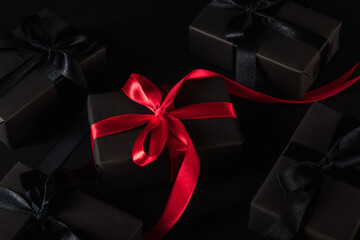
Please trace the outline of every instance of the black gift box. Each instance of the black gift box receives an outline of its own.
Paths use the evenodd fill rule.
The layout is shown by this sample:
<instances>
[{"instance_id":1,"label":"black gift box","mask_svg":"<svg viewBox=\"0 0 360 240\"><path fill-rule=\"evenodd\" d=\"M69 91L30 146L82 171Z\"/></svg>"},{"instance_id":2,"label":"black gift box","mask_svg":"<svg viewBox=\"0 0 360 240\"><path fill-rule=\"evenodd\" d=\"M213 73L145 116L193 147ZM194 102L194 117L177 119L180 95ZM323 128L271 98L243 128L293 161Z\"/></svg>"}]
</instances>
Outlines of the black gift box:
<instances>
[{"instance_id":1,"label":"black gift box","mask_svg":"<svg viewBox=\"0 0 360 240\"><path fill-rule=\"evenodd\" d=\"M16 147L24 143L35 130L41 126L43 120L55 107L61 98L66 98L82 96L82 98L86 98L86 92L71 81L61 81L63 77L57 80L57 87L44 75L39 70L35 69L23 77L23 79L0 99L0 140L9 146ZM94 81L100 79L102 73L105 68L105 48L97 44L89 53L76 59L80 64L87 79L89 87L95 87ZM23 59L18 56L14 51L0 51L0 80L12 72L24 63ZM44 26L48 32L51 38L55 38L59 32L70 26L47 10L43 10L38 14ZM17 36L24 38L19 28L12 32Z\"/></svg>"},{"instance_id":2,"label":"black gift box","mask_svg":"<svg viewBox=\"0 0 360 240\"><path fill-rule=\"evenodd\" d=\"M320 52L314 48L306 44L288 38L270 29L265 29L257 40L257 61L266 74L267 80L271 87L280 93L292 98L302 98L318 75L320 66ZM239 11L230 9L222 9L210 6L206 6L202 11L189 26L189 31L190 49L193 54L227 70L233 72L235 71L235 64L236 48L234 44L225 39L228 24L230 19L239 14ZM328 62L338 49L339 43L339 35L341 22L292 2L286 2L276 14L277 17L327 39L329 43L329 49L326 58L323 62ZM261 74L257 74L257 83L266 84L264 78Z\"/></svg>"},{"instance_id":3,"label":"black gift box","mask_svg":"<svg viewBox=\"0 0 360 240\"><path fill-rule=\"evenodd\" d=\"M111 240L115 239L128 240L138 240L142 239L142 222L135 218L91 196L76 190L72 190L61 205L52 216L65 224L82 239L103 240ZM11 240L16 234L31 217L28 215L17 213L11 211L0 209L0 239L5 240ZM23 194L23 190L21 186L19 175L30 170L30 168L18 162L0 183L0 185L13 191L19 194Z\"/></svg>"},{"instance_id":4,"label":"black gift box","mask_svg":"<svg viewBox=\"0 0 360 240\"><path fill-rule=\"evenodd\" d=\"M170 164L168 151L165 149L155 162L143 167L137 166L132 159L132 150L136 139L145 126L128 131L109 136L99 138L94 141L94 154L95 162L100 180L106 189L110 191L156 184L163 183L169 183L170 177ZM238 123L238 119L228 118L215 118L213 119L187 120L183 122L194 144L200 159L201 168L200 175L205 176L211 173L211 169L217 169L219 175L223 167L227 168L239 159L243 138ZM88 99L88 104L89 122L92 124L107 118L114 116L128 114L153 114L149 109L131 100L122 91L95 95L90 95ZM174 104L175 108L202 102L230 102L223 78L215 77L190 82L185 82L174 100Z\"/></svg>"},{"instance_id":5,"label":"black gift box","mask_svg":"<svg viewBox=\"0 0 360 240\"><path fill-rule=\"evenodd\" d=\"M298 144L318 153L325 155L336 139L347 133L347 132L360 125L360 122L351 118L344 114L320 103L314 103L305 116L292 138L289 145L283 154L278 160L251 203L249 224L249 228L260 232L266 230L288 207L291 199L284 194L277 179L277 175L284 170L296 164L300 160L294 158L298 158L302 156L304 151L293 152L289 151L294 144ZM359 179L360 166L354 166L350 169L344 170L343 174L324 174L323 183L317 202L312 208L307 221L304 225L303 239L316 240L334 239L341 240L358 239L358 235L360 224L360 210L359 206L360 198L360 177ZM311 161L308 158L301 161Z\"/></svg>"}]
</instances>

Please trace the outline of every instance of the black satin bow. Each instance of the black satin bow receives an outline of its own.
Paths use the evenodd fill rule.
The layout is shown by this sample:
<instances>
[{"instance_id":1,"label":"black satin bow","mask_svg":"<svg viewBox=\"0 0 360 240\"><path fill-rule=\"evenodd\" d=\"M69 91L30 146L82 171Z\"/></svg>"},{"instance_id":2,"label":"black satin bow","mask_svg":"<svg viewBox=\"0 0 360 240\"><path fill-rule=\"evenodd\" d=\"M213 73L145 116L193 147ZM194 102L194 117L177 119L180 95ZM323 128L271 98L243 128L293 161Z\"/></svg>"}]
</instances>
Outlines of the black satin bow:
<instances>
[{"instance_id":1,"label":"black satin bow","mask_svg":"<svg viewBox=\"0 0 360 240\"><path fill-rule=\"evenodd\" d=\"M51 41L49 36L38 15L33 15L23 19L19 23L19 27L25 38L23 38L17 33L12 33L7 37L0 40L0 50L10 50L14 52L26 62L0 80L0 98L18 83L27 73L36 68L54 83L62 76L71 80L83 88L87 90L87 83L79 62L74 58L89 53L95 46L96 42L83 35L79 34L73 29L69 27L59 32L54 41Z\"/></svg>"},{"instance_id":2,"label":"black satin bow","mask_svg":"<svg viewBox=\"0 0 360 240\"><path fill-rule=\"evenodd\" d=\"M316 163L312 162L300 162L284 171L278 175L278 180L285 194L288 195L298 193L296 197L292 202L287 212L283 215L264 233L260 239L284 240L288 240L296 238L306 217L311 210L311 206L317 198L319 190L322 184L323 175L328 171L341 171L341 170L355 165L360 163L360 128L356 128L336 142L329 151L326 156Z\"/></svg>"},{"instance_id":3,"label":"black satin bow","mask_svg":"<svg viewBox=\"0 0 360 240\"><path fill-rule=\"evenodd\" d=\"M236 46L236 65L235 80L253 89L255 88L256 72L256 40L262 27L267 27L287 37L300 42L310 45L320 51L322 60L323 62L326 58L328 43L326 39L288 22L274 17L273 9L279 7L285 0L259 0L249 1L223 0L212 0L209 6L211 6L226 9L234 9L239 11L239 14L232 18L229 22L225 38Z\"/></svg>"},{"instance_id":4,"label":"black satin bow","mask_svg":"<svg viewBox=\"0 0 360 240\"><path fill-rule=\"evenodd\" d=\"M16 236L15 239L20 240L28 240L33 239L46 240L50 239L55 240L79 240L79 238L74 235L65 224L51 216L49 206L53 198L57 197L64 186L62 182L56 182L53 176L47 177L49 176L42 174L39 170L35 170L24 173L20 176L22 187L24 191L24 197L10 190L0 186L0 208L11 211L32 216L21 229Z\"/></svg>"}]
</instances>

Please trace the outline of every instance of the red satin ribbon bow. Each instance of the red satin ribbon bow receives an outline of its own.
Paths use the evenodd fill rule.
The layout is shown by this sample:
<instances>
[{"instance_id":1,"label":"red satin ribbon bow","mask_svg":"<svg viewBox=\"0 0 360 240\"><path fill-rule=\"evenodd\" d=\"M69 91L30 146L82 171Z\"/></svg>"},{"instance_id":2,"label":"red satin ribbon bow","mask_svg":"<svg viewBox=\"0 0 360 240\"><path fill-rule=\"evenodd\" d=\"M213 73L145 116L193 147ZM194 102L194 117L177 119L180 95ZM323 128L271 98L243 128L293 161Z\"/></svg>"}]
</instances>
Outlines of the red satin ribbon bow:
<instances>
[{"instance_id":1,"label":"red satin ribbon bow","mask_svg":"<svg viewBox=\"0 0 360 240\"><path fill-rule=\"evenodd\" d=\"M169 145L169 152L183 153L184 157L164 211L160 219L154 228L144 236L144 239L160 239L169 231L178 220L186 208L190 200L195 188L199 177L200 165L199 159L193 144L184 126L180 120L218 118L236 118L232 104L227 102L215 102L199 103L186 106L176 109L172 108L172 103L182 85L186 81L194 81L200 79L219 76L224 78L229 93L239 97L255 101L264 102L287 103L302 103L318 101L329 97L345 89L357 81L360 77L346 81L356 67L356 66L343 76L327 85L306 94L302 100L284 100L272 97L255 91L250 89L216 73L205 70L198 69L193 71L184 78L171 89L165 98L163 98L160 89L143 76L136 74L132 74L123 88L123 92L131 99L136 102L149 108L154 114L130 114L111 117L95 123L91 127L91 132L92 144L95 139L102 137L127 131L146 124L144 129L135 141L132 154L134 162L140 166L144 166L154 161L161 153L164 148L166 143ZM144 149L144 142L148 134L150 134L150 141L148 155ZM176 138L179 144L175 144L174 137Z\"/></svg>"}]
</instances>

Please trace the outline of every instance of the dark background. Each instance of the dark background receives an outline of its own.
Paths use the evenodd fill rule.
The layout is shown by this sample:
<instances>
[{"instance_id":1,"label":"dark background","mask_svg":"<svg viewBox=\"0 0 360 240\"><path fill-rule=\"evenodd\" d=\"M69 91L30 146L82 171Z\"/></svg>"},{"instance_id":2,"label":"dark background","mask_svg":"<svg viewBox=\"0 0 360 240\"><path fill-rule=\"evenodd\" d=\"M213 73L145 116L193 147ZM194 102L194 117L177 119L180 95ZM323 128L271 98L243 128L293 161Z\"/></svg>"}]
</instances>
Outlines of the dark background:
<instances>
[{"instance_id":1,"label":"dark background","mask_svg":"<svg viewBox=\"0 0 360 240\"><path fill-rule=\"evenodd\" d=\"M188 25L209 1L205 0L181 0L177 1L161 0L132 0L126 1L116 0L60 0L56 1L42 0L0 0L0 35L2 36L11 31L16 25L17 20L29 14L35 13L46 7L64 20L91 35L107 47L108 72L101 81L107 84L105 88L109 90L119 89L132 72L140 73L156 83L175 83L193 69L204 68L224 74L228 74L216 67L189 55L188 46ZM237 159L232 171L226 177L215 174L211 181L200 182L188 207L183 216L166 237L168 239L256 239L257 235L247 229L247 224L250 202L274 163L283 150L296 127L310 105L306 104L266 104L241 101L244 110L239 113L239 120L247 142L242 159ZM343 21L340 49L331 62L326 66L314 87L318 86L335 79L354 66L358 59L360 51L358 35L360 31L360 0L314 0L309 3L314 9ZM70 120L61 116L43 129L39 129L32 142L21 148L11 150L0 143L0 177L4 177L5 173L19 160L35 168L56 142L65 126ZM120 194L116 199L116 205L143 220L145 231L150 229L159 217L172 186L160 186L151 188L136 190ZM325 103L335 104L338 109L360 107L356 103L344 101L347 95L352 95L356 99L359 83L350 90L347 90Z\"/></svg>"}]
</instances>

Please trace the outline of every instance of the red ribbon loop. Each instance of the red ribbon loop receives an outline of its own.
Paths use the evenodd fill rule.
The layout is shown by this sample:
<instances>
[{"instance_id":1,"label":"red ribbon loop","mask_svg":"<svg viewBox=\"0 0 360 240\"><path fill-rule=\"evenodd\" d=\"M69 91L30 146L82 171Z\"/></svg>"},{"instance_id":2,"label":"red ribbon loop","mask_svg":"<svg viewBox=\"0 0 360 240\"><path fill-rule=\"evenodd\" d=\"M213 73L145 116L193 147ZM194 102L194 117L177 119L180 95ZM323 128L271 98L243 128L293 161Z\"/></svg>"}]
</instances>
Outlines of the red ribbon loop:
<instances>
[{"instance_id":1,"label":"red ribbon loop","mask_svg":"<svg viewBox=\"0 0 360 240\"><path fill-rule=\"evenodd\" d=\"M154 112L159 108L161 104L162 96L161 92L157 86L150 81L144 77L138 74L133 73L123 87L123 91L129 98L138 103L147 107Z\"/></svg>"},{"instance_id":2,"label":"red ribbon loop","mask_svg":"<svg viewBox=\"0 0 360 240\"><path fill-rule=\"evenodd\" d=\"M154 228L148 233L143 236L145 240L160 239L173 227L187 207L197 183L200 170L200 162L194 146L184 126L180 120L218 118L237 118L231 102L211 102L194 104L175 109L172 103L184 82L213 77L223 77L229 94L250 100L271 103L304 103L318 101L332 96L342 91L357 81L360 76L348 81L347 80L355 69L357 65L340 78L316 90L307 93L302 100L285 100L273 97L250 89L216 73L200 69L192 71L173 87L168 93L164 99L159 88L147 79L139 74L132 74L123 88L124 93L132 100L149 108L155 114L130 114L111 117L92 124L91 129L92 144L98 138L127 131L143 125L147 124L134 143L133 160L138 166L144 166L156 160L167 143L173 167L179 170L163 214ZM150 134L149 154L144 149L144 141Z\"/></svg>"},{"instance_id":3,"label":"red ribbon loop","mask_svg":"<svg viewBox=\"0 0 360 240\"><path fill-rule=\"evenodd\" d=\"M168 132L166 120L162 115L161 117L155 118L149 122L149 123L140 134L136 140L133 149L132 153L133 157L133 161L140 166L144 166L152 162L160 155L162 151L165 146L167 140ZM146 138L151 130L149 150L149 155L147 155L144 149L144 143Z\"/></svg>"}]
</instances>

